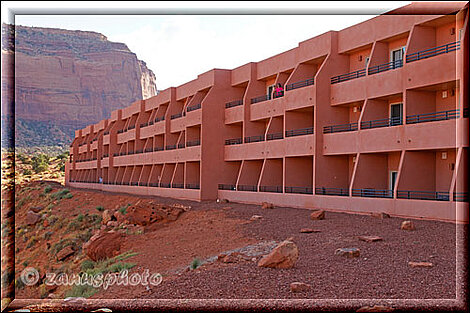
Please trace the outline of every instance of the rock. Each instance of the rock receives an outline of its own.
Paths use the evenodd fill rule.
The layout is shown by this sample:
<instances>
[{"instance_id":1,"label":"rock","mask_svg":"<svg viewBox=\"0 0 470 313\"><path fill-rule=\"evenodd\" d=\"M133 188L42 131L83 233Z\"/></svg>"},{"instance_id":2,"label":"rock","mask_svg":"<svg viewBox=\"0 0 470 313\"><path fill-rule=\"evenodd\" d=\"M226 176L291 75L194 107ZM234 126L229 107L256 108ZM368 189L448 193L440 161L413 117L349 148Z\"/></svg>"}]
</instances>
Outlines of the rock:
<instances>
[{"instance_id":1,"label":"rock","mask_svg":"<svg viewBox=\"0 0 470 313\"><path fill-rule=\"evenodd\" d=\"M117 221L111 221L111 220L107 222L106 225L106 226L111 227L117 227L119 225Z\"/></svg>"},{"instance_id":2,"label":"rock","mask_svg":"<svg viewBox=\"0 0 470 313\"><path fill-rule=\"evenodd\" d=\"M57 298L55 294L53 293L49 293L47 297L49 299L56 299Z\"/></svg>"},{"instance_id":3,"label":"rock","mask_svg":"<svg viewBox=\"0 0 470 313\"><path fill-rule=\"evenodd\" d=\"M217 199L216 202L219 203L229 203L229 200L227 199Z\"/></svg>"},{"instance_id":4,"label":"rock","mask_svg":"<svg viewBox=\"0 0 470 313\"><path fill-rule=\"evenodd\" d=\"M325 211L323 210L317 210L313 211L310 215L310 218L313 220L323 220L325 217Z\"/></svg>"},{"instance_id":5,"label":"rock","mask_svg":"<svg viewBox=\"0 0 470 313\"><path fill-rule=\"evenodd\" d=\"M70 256L74 254L75 252L75 251L72 246L66 246L66 247L59 251L56 255L56 257L58 261L62 261L66 259Z\"/></svg>"},{"instance_id":6,"label":"rock","mask_svg":"<svg viewBox=\"0 0 470 313\"><path fill-rule=\"evenodd\" d=\"M37 207L31 207L30 210L35 213L38 213L43 210L43 207L39 206L35 206Z\"/></svg>"},{"instance_id":7,"label":"rock","mask_svg":"<svg viewBox=\"0 0 470 313\"><path fill-rule=\"evenodd\" d=\"M189 207L186 207L181 205L171 206L158 204L156 205L151 205L143 203L137 204L137 203L127 209L127 213L123 215L122 220L127 220L131 224L135 224L145 226L149 225L156 222L169 221L174 221L179 218L180 215L188 210Z\"/></svg>"},{"instance_id":8,"label":"rock","mask_svg":"<svg viewBox=\"0 0 470 313\"><path fill-rule=\"evenodd\" d=\"M233 252L229 254L228 255L222 254L218 256L218 260L224 263L239 263L237 262L248 260L248 257L238 252Z\"/></svg>"},{"instance_id":9,"label":"rock","mask_svg":"<svg viewBox=\"0 0 470 313\"><path fill-rule=\"evenodd\" d=\"M359 236L358 239L362 241L370 242L381 241L384 239L378 236Z\"/></svg>"},{"instance_id":10,"label":"rock","mask_svg":"<svg viewBox=\"0 0 470 313\"><path fill-rule=\"evenodd\" d=\"M412 261L408 262L408 265L414 268L415 267L432 267L433 265L432 263L428 262L415 262Z\"/></svg>"},{"instance_id":11,"label":"rock","mask_svg":"<svg viewBox=\"0 0 470 313\"><path fill-rule=\"evenodd\" d=\"M280 268L284 269L293 267L298 259L299 255L298 248L295 243L289 240L285 240L277 246L268 254L264 256L259 260L258 265L259 267Z\"/></svg>"},{"instance_id":12,"label":"rock","mask_svg":"<svg viewBox=\"0 0 470 313\"><path fill-rule=\"evenodd\" d=\"M117 211L113 213L113 215L116 219L118 222L122 222L123 221L125 217L120 211Z\"/></svg>"},{"instance_id":13,"label":"rock","mask_svg":"<svg viewBox=\"0 0 470 313\"><path fill-rule=\"evenodd\" d=\"M262 219L262 216L258 215L253 215L250 219L250 221L254 221L257 220Z\"/></svg>"},{"instance_id":14,"label":"rock","mask_svg":"<svg viewBox=\"0 0 470 313\"><path fill-rule=\"evenodd\" d=\"M356 248L340 248L335 251L335 255L344 256L348 258L360 257L360 249Z\"/></svg>"},{"instance_id":15,"label":"rock","mask_svg":"<svg viewBox=\"0 0 470 313\"><path fill-rule=\"evenodd\" d=\"M387 218L390 218L390 215L386 213L382 212L378 213L372 213L371 216L377 218L383 219Z\"/></svg>"},{"instance_id":16,"label":"rock","mask_svg":"<svg viewBox=\"0 0 470 313\"><path fill-rule=\"evenodd\" d=\"M360 308L355 312L390 312L394 311L394 308L381 305L375 305L371 307L369 306L365 306Z\"/></svg>"},{"instance_id":17,"label":"rock","mask_svg":"<svg viewBox=\"0 0 470 313\"><path fill-rule=\"evenodd\" d=\"M112 216L109 211L110 210L104 210L102 214L102 223L103 225L107 225L108 222L111 221Z\"/></svg>"},{"instance_id":18,"label":"rock","mask_svg":"<svg viewBox=\"0 0 470 313\"><path fill-rule=\"evenodd\" d=\"M116 232L106 232L100 231L91 237L90 240L83 245L83 249L85 253L88 257L94 261L100 260L118 255L121 248L121 244L124 236L124 234Z\"/></svg>"},{"instance_id":19,"label":"rock","mask_svg":"<svg viewBox=\"0 0 470 313\"><path fill-rule=\"evenodd\" d=\"M294 282L290 284L290 288L291 292L304 292L310 290L311 286L311 285L300 282Z\"/></svg>"},{"instance_id":20,"label":"rock","mask_svg":"<svg viewBox=\"0 0 470 313\"><path fill-rule=\"evenodd\" d=\"M262 209L273 209L274 207L275 206L271 203L266 202L262 202Z\"/></svg>"},{"instance_id":21,"label":"rock","mask_svg":"<svg viewBox=\"0 0 470 313\"><path fill-rule=\"evenodd\" d=\"M311 233L320 232L319 230L315 230L310 228L302 228L300 231L300 233Z\"/></svg>"},{"instance_id":22,"label":"rock","mask_svg":"<svg viewBox=\"0 0 470 313\"><path fill-rule=\"evenodd\" d=\"M28 211L26 216L25 223L28 225L34 225L41 219L41 215L33 212L34 211Z\"/></svg>"},{"instance_id":23,"label":"rock","mask_svg":"<svg viewBox=\"0 0 470 313\"><path fill-rule=\"evenodd\" d=\"M401 225L400 229L404 230L408 230L411 231L416 229L412 221L403 221Z\"/></svg>"},{"instance_id":24,"label":"rock","mask_svg":"<svg viewBox=\"0 0 470 313\"><path fill-rule=\"evenodd\" d=\"M43 227L48 227L49 225L49 223L47 219L44 219L43 223Z\"/></svg>"}]
</instances>

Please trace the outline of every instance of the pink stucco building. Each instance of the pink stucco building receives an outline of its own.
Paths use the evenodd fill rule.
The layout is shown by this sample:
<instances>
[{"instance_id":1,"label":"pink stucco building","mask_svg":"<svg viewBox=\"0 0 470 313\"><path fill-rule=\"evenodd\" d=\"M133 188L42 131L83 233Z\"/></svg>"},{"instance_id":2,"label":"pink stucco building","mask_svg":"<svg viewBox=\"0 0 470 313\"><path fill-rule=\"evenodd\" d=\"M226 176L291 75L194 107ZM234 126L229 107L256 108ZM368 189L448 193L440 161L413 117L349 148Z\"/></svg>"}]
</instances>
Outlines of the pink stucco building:
<instances>
[{"instance_id":1,"label":"pink stucco building","mask_svg":"<svg viewBox=\"0 0 470 313\"><path fill-rule=\"evenodd\" d=\"M233 69L213 69L180 86L169 88L152 98L136 102L124 109L112 112L110 118L77 131L70 150L70 162L66 164L66 185L108 191L199 200L227 199L235 202L258 203L265 201L281 206L309 208L365 213L370 212L385 212L393 215L463 222L468 221L468 86L468 5L450 2L437 14L431 5L421 4L421 11L433 14L419 15L415 6L402 8L339 31L331 31L299 43L297 47L256 63L249 63ZM283 91L276 94L274 86L282 85Z\"/></svg>"}]
</instances>

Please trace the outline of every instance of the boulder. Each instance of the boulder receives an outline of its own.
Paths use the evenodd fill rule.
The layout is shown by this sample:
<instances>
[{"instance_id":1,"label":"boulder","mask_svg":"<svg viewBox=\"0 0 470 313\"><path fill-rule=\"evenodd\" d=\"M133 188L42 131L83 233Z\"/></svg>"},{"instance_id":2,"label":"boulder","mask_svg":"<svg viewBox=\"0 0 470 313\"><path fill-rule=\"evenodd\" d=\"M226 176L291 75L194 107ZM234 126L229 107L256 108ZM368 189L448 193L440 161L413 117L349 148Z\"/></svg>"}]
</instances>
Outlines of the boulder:
<instances>
[{"instance_id":1,"label":"boulder","mask_svg":"<svg viewBox=\"0 0 470 313\"><path fill-rule=\"evenodd\" d=\"M123 215L123 219L128 221L131 224L135 224L145 226L149 225L155 222L166 221L175 221L183 212L187 211L187 207L182 207L181 205L175 206L159 205L153 205L137 204L132 206L127 209L127 213Z\"/></svg>"},{"instance_id":2,"label":"boulder","mask_svg":"<svg viewBox=\"0 0 470 313\"><path fill-rule=\"evenodd\" d=\"M37 206L35 207L31 207L30 210L35 213L38 213L43 210L43 207Z\"/></svg>"},{"instance_id":3,"label":"boulder","mask_svg":"<svg viewBox=\"0 0 470 313\"><path fill-rule=\"evenodd\" d=\"M300 282L294 282L290 284L290 291L293 292L303 292L307 291L311 289L311 285Z\"/></svg>"},{"instance_id":4,"label":"boulder","mask_svg":"<svg viewBox=\"0 0 470 313\"><path fill-rule=\"evenodd\" d=\"M433 265L432 263L428 262L415 262L412 261L408 262L408 265L414 268L415 267L432 267Z\"/></svg>"},{"instance_id":5,"label":"boulder","mask_svg":"<svg viewBox=\"0 0 470 313\"><path fill-rule=\"evenodd\" d=\"M66 259L70 256L74 254L75 252L75 251L72 246L66 246L66 247L59 251L56 255L56 257L58 261L62 261Z\"/></svg>"},{"instance_id":6,"label":"boulder","mask_svg":"<svg viewBox=\"0 0 470 313\"><path fill-rule=\"evenodd\" d=\"M111 212L110 214L109 210L104 210L102 214L102 224L105 225L110 221L111 221L112 217Z\"/></svg>"},{"instance_id":7,"label":"boulder","mask_svg":"<svg viewBox=\"0 0 470 313\"><path fill-rule=\"evenodd\" d=\"M295 243L290 240L285 240L277 246L268 254L264 256L259 260L258 265L259 267L280 268L285 269L293 267L298 259L299 255L298 248Z\"/></svg>"},{"instance_id":8,"label":"boulder","mask_svg":"<svg viewBox=\"0 0 470 313\"><path fill-rule=\"evenodd\" d=\"M28 225L34 225L41 219L41 215L33 212L34 211L28 211L26 216L25 223Z\"/></svg>"},{"instance_id":9,"label":"boulder","mask_svg":"<svg viewBox=\"0 0 470 313\"><path fill-rule=\"evenodd\" d=\"M262 202L262 209L273 209L274 207L275 206L271 203L266 202Z\"/></svg>"},{"instance_id":10,"label":"boulder","mask_svg":"<svg viewBox=\"0 0 470 313\"><path fill-rule=\"evenodd\" d=\"M116 232L106 232L100 231L92 236L88 242L83 245L83 249L86 255L91 259L95 261L112 257L119 254L120 249L124 234Z\"/></svg>"},{"instance_id":11,"label":"boulder","mask_svg":"<svg viewBox=\"0 0 470 313\"><path fill-rule=\"evenodd\" d=\"M405 230L411 231L416 229L413 222L411 221L403 221L401 225L400 229Z\"/></svg>"},{"instance_id":12,"label":"boulder","mask_svg":"<svg viewBox=\"0 0 470 313\"><path fill-rule=\"evenodd\" d=\"M335 251L335 255L344 256L348 258L360 257L360 249L356 248L340 248Z\"/></svg>"},{"instance_id":13,"label":"boulder","mask_svg":"<svg viewBox=\"0 0 470 313\"><path fill-rule=\"evenodd\" d=\"M369 242L381 241L384 239L378 236L359 236L358 239L362 241Z\"/></svg>"},{"instance_id":14,"label":"boulder","mask_svg":"<svg viewBox=\"0 0 470 313\"><path fill-rule=\"evenodd\" d=\"M317 210L313 211L310 215L310 218L313 220L323 220L325 217L325 211L323 210Z\"/></svg>"}]
</instances>

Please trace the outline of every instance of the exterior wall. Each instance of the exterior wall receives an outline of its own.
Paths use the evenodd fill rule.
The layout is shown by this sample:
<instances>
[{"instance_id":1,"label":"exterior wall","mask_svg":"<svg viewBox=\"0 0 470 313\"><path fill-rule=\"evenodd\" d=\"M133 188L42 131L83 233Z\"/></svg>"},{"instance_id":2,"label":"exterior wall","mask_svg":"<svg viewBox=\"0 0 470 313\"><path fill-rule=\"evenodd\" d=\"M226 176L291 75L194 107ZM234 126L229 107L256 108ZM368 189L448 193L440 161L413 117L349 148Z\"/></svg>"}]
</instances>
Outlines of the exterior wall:
<instances>
[{"instance_id":1,"label":"exterior wall","mask_svg":"<svg viewBox=\"0 0 470 313\"><path fill-rule=\"evenodd\" d=\"M194 80L177 87L172 87L147 100L135 102L127 108L111 112L110 118L77 131L71 146L71 162L66 164L66 184L74 187L199 200L226 198L232 201L255 203L266 201L283 206L326 209L359 213L384 212L394 215L462 222L468 222L468 185L464 182L468 175L468 70L468 10L466 6L457 15L383 15L337 32L332 31L299 43L298 47L256 63L252 62L231 70L214 69L200 75ZM405 54L401 63L391 63L391 51L405 46ZM267 94L267 86L281 84L285 90L281 95ZM402 103L401 112L392 112L391 104Z\"/></svg>"}]
</instances>

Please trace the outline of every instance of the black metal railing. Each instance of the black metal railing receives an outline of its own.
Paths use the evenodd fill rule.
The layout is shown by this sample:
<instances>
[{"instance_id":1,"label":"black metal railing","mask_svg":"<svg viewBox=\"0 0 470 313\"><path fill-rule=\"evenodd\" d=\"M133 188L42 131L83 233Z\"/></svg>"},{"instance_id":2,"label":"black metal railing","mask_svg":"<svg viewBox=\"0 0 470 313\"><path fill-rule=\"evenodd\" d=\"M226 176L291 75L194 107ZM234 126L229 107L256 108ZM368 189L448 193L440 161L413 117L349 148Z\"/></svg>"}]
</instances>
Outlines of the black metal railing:
<instances>
[{"instance_id":1,"label":"black metal railing","mask_svg":"<svg viewBox=\"0 0 470 313\"><path fill-rule=\"evenodd\" d=\"M461 202L469 202L469 192L455 192L453 193L454 201Z\"/></svg>"},{"instance_id":2,"label":"black metal railing","mask_svg":"<svg viewBox=\"0 0 470 313\"><path fill-rule=\"evenodd\" d=\"M266 139L266 140L270 141L268 140L277 140L285 138L283 137L283 133L281 132L280 132L278 133L267 134Z\"/></svg>"},{"instance_id":3,"label":"black metal railing","mask_svg":"<svg viewBox=\"0 0 470 313\"><path fill-rule=\"evenodd\" d=\"M146 182L139 182L138 186L139 184L139 186L143 186L147 187L148 185L148 183Z\"/></svg>"},{"instance_id":4,"label":"black metal railing","mask_svg":"<svg viewBox=\"0 0 470 313\"><path fill-rule=\"evenodd\" d=\"M152 150L155 152L158 151L163 151L164 149L164 147L162 146L160 147L156 147Z\"/></svg>"},{"instance_id":5,"label":"black metal railing","mask_svg":"<svg viewBox=\"0 0 470 313\"><path fill-rule=\"evenodd\" d=\"M428 49L420 51L406 55L406 62L408 63L423 59L424 59L442 54L451 52L460 49L460 41L456 41L448 44Z\"/></svg>"},{"instance_id":6,"label":"black metal railing","mask_svg":"<svg viewBox=\"0 0 470 313\"><path fill-rule=\"evenodd\" d=\"M105 154L103 154L103 158L105 158L109 157L109 154L107 153Z\"/></svg>"},{"instance_id":7,"label":"black metal railing","mask_svg":"<svg viewBox=\"0 0 470 313\"><path fill-rule=\"evenodd\" d=\"M130 185L133 186L138 186L138 182L131 182Z\"/></svg>"},{"instance_id":8,"label":"black metal railing","mask_svg":"<svg viewBox=\"0 0 470 313\"><path fill-rule=\"evenodd\" d=\"M285 137L289 137L305 135L313 134L314 133L314 129L313 127L309 127L307 128L306 128L290 130L285 131Z\"/></svg>"},{"instance_id":9,"label":"black metal railing","mask_svg":"<svg viewBox=\"0 0 470 313\"><path fill-rule=\"evenodd\" d=\"M265 140L264 135L256 135L254 136L249 136L244 138L244 142L246 143L250 143L263 141Z\"/></svg>"},{"instance_id":10,"label":"black metal railing","mask_svg":"<svg viewBox=\"0 0 470 313\"><path fill-rule=\"evenodd\" d=\"M105 131L103 135L105 136L110 134L110 131L106 131L106 133Z\"/></svg>"},{"instance_id":11,"label":"black metal railing","mask_svg":"<svg viewBox=\"0 0 470 313\"><path fill-rule=\"evenodd\" d=\"M147 148L144 150L146 154L147 153L153 152L153 148L149 147L151 148Z\"/></svg>"},{"instance_id":12,"label":"black metal railing","mask_svg":"<svg viewBox=\"0 0 470 313\"><path fill-rule=\"evenodd\" d=\"M282 193L283 191L283 187L281 186L259 186L259 191L262 192Z\"/></svg>"},{"instance_id":13,"label":"black metal railing","mask_svg":"<svg viewBox=\"0 0 470 313\"><path fill-rule=\"evenodd\" d=\"M130 130L135 129L135 124L130 126L129 126L127 130Z\"/></svg>"},{"instance_id":14,"label":"black metal railing","mask_svg":"<svg viewBox=\"0 0 470 313\"><path fill-rule=\"evenodd\" d=\"M165 150L171 150L176 149L176 145L166 145L165 148Z\"/></svg>"},{"instance_id":15,"label":"black metal railing","mask_svg":"<svg viewBox=\"0 0 470 313\"><path fill-rule=\"evenodd\" d=\"M367 129L385 127L395 126L402 125L403 121L402 117L393 117L389 118L381 119L366 121L361 122L361 129Z\"/></svg>"},{"instance_id":16,"label":"black metal railing","mask_svg":"<svg viewBox=\"0 0 470 313\"><path fill-rule=\"evenodd\" d=\"M242 144L242 138L235 138L233 139L229 139L225 140L225 145L229 145Z\"/></svg>"},{"instance_id":17,"label":"black metal railing","mask_svg":"<svg viewBox=\"0 0 470 313\"><path fill-rule=\"evenodd\" d=\"M331 84L333 84L349 80L354 79L365 76L366 74L366 69L362 69L360 70L359 70L345 74L340 75L332 77L331 80Z\"/></svg>"},{"instance_id":18,"label":"black metal railing","mask_svg":"<svg viewBox=\"0 0 470 313\"><path fill-rule=\"evenodd\" d=\"M135 154L142 154L144 152L143 149L139 149L135 151Z\"/></svg>"},{"instance_id":19,"label":"black metal railing","mask_svg":"<svg viewBox=\"0 0 470 313\"><path fill-rule=\"evenodd\" d=\"M169 183L160 183L159 186L163 188L171 188L171 184Z\"/></svg>"},{"instance_id":20,"label":"black metal railing","mask_svg":"<svg viewBox=\"0 0 470 313\"><path fill-rule=\"evenodd\" d=\"M270 98L269 95L261 95L263 96L256 97L251 99L251 104L252 104L265 101L269 99Z\"/></svg>"},{"instance_id":21,"label":"black metal railing","mask_svg":"<svg viewBox=\"0 0 470 313\"><path fill-rule=\"evenodd\" d=\"M393 190L385 189L380 189L364 188L362 189L352 189L352 196L363 197L386 198L393 198Z\"/></svg>"},{"instance_id":22,"label":"black metal railing","mask_svg":"<svg viewBox=\"0 0 470 313\"><path fill-rule=\"evenodd\" d=\"M397 198L406 199L430 200L443 201L449 201L449 192L426 191L408 191L398 190L397 193Z\"/></svg>"},{"instance_id":23,"label":"black metal railing","mask_svg":"<svg viewBox=\"0 0 470 313\"><path fill-rule=\"evenodd\" d=\"M146 123L142 123L140 124L140 128L142 128L148 126L149 124L147 121Z\"/></svg>"},{"instance_id":24,"label":"black metal railing","mask_svg":"<svg viewBox=\"0 0 470 313\"><path fill-rule=\"evenodd\" d=\"M299 88L305 87L306 86L313 85L314 83L314 78L311 78L306 80L300 81L286 85L286 91L293 90Z\"/></svg>"},{"instance_id":25,"label":"black metal railing","mask_svg":"<svg viewBox=\"0 0 470 313\"><path fill-rule=\"evenodd\" d=\"M313 194L313 188L311 187L294 187L286 186L285 189L285 193L289 193L304 194Z\"/></svg>"},{"instance_id":26,"label":"black metal railing","mask_svg":"<svg viewBox=\"0 0 470 313\"><path fill-rule=\"evenodd\" d=\"M197 110L201 108L201 103L198 103L198 104L187 107L186 111L189 112Z\"/></svg>"},{"instance_id":27,"label":"black metal railing","mask_svg":"<svg viewBox=\"0 0 470 313\"><path fill-rule=\"evenodd\" d=\"M414 115L410 115L406 117L406 123L409 124L421 123L435 121L454 119L459 118L459 111L458 109L456 110L441 111L439 112L427 113Z\"/></svg>"},{"instance_id":28,"label":"black metal railing","mask_svg":"<svg viewBox=\"0 0 470 313\"><path fill-rule=\"evenodd\" d=\"M148 185L151 187L159 187L159 184L157 183L149 183Z\"/></svg>"},{"instance_id":29,"label":"black metal railing","mask_svg":"<svg viewBox=\"0 0 470 313\"><path fill-rule=\"evenodd\" d=\"M198 140L187 141L186 144L187 147L198 146L201 144L200 139L196 139Z\"/></svg>"},{"instance_id":30,"label":"black metal railing","mask_svg":"<svg viewBox=\"0 0 470 313\"><path fill-rule=\"evenodd\" d=\"M185 143L183 142L184 143L180 143L177 145L178 149L186 148L185 147Z\"/></svg>"},{"instance_id":31,"label":"black metal railing","mask_svg":"<svg viewBox=\"0 0 470 313\"><path fill-rule=\"evenodd\" d=\"M171 120L179 118L183 116L183 114L182 113L178 113L170 116Z\"/></svg>"},{"instance_id":32,"label":"black metal railing","mask_svg":"<svg viewBox=\"0 0 470 313\"><path fill-rule=\"evenodd\" d=\"M225 108L229 108L241 105L243 105L243 100L234 100L236 101L232 101L225 104Z\"/></svg>"},{"instance_id":33,"label":"black metal railing","mask_svg":"<svg viewBox=\"0 0 470 313\"><path fill-rule=\"evenodd\" d=\"M187 189L200 189L200 185L198 184L186 184L185 187Z\"/></svg>"},{"instance_id":34,"label":"black metal railing","mask_svg":"<svg viewBox=\"0 0 470 313\"><path fill-rule=\"evenodd\" d=\"M279 98L284 96L284 91L282 90L278 91L273 92L273 99Z\"/></svg>"},{"instance_id":35,"label":"black metal railing","mask_svg":"<svg viewBox=\"0 0 470 313\"><path fill-rule=\"evenodd\" d=\"M255 185L238 185L237 188L238 191L244 191L257 192L257 186Z\"/></svg>"},{"instance_id":36,"label":"black metal railing","mask_svg":"<svg viewBox=\"0 0 470 313\"><path fill-rule=\"evenodd\" d=\"M358 129L358 124L356 121L355 123L343 124L338 125L324 126L323 131L323 133L330 133L341 132L354 131Z\"/></svg>"},{"instance_id":37,"label":"black metal railing","mask_svg":"<svg viewBox=\"0 0 470 313\"><path fill-rule=\"evenodd\" d=\"M343 188L330 188L322 187L318 187L316 188L315 189L315 194L320 195L325 195L344 196L349 196L349 189Z\"/></svg>"},{"instance_id":38,"label":"black metal railing","mask_svg":"<svg viewBox=\"0 0 470 313\"><path fill-rule=\"evenodd\" d=\"M116 132L119 134L120 134L124 132L126 130L123 129L121 129Z\"/></svg>"},{"instance_id":39,"label":"black metal railing","mask_svg":"<svg viewBox=\"0 0 470 313\"><path fill-rule=\"evenodd\" d=\"M171 188L175 188L182 189L184 188L184 184L180 183L172 183L171 186Z\"/></svg>"},{"instance_id":40,"label":"black metal railing","mask_svg":"<svg viewBox=\"0 0 470 313\"><path fill-rule=\"evenodd\" d=\"M368 68L368 74L370 75L379 73L394 69L403 67L403 61L404 60L400 59L388 63L382 64Z\"/></svg>"},{"instance_id":41,"label":"black metal railing","mask_svg":"<svg viewBox=\"0 0 470 313\"><path fill-rule=\"evenodd\" d=\"M231 184L218 184L218 189L221 190L236 190L236 186Z\"/></svg>"},{"instance_id":42,"label":"black metal railing","mask_svg":"<svg viewBox=\"0 0 470 313\"><path fill-rule=\"evenodd\" d=\"M161 116L163 117L156 117L154 121L155 121L156 124L157 122L165 120L165 116Z\"/></svg>"}]
</instances>

